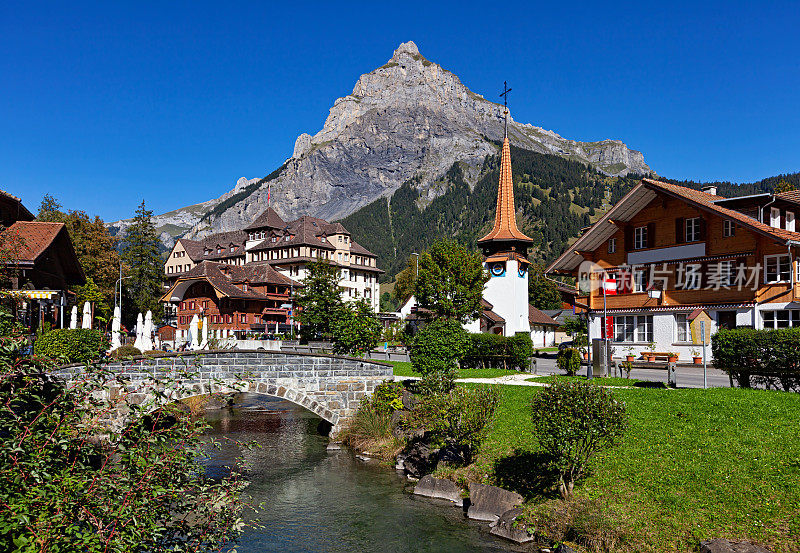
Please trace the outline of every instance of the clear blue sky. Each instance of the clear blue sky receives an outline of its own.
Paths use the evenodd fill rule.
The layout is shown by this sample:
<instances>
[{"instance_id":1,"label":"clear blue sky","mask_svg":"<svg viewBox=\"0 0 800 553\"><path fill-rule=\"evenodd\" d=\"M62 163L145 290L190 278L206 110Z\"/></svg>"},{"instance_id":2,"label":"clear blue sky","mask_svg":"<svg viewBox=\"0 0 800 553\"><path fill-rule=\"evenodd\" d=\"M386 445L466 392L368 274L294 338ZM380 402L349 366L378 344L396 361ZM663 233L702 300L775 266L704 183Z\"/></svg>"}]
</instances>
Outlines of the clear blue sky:
<instances>
[{"instance_id":1,"label":"clear blue sky","mask_svg":"<svg viewBox=\"0 0 800 553\"><path fill-rule=\"evenodd\" d=\"M646 161L661 175L699 180L750 181L800 168L800 3L707 2L599 3L556 2L356 3L330 2L198 2L133 2L71 3L2 2L0 15L0 188L20 196L33 212L46 192L54 195L68 208L85 210L109 221L130 216L142 198L157 213L211 198L230 190L237 178L265 176L290 156L298 133L319 131L335 98L349 94L358 76L385 63L400 42L413 39L425 56L459 75L467 87L492 99L506 79L514 90L510 101L514 117L580 141L618 138L644 153Z\"/></svg>"}]
</instances>

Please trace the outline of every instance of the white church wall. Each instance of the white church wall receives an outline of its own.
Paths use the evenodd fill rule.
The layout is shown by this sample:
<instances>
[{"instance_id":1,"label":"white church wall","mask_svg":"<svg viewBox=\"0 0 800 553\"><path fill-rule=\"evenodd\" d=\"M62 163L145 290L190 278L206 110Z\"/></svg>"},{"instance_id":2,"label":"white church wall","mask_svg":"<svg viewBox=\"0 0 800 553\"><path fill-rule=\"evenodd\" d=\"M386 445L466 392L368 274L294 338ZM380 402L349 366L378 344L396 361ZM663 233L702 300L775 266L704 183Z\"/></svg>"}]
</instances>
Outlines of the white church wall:
<instances>
[{"instance_id":1,"label":"white church wall","mask_svg":"<svg viewBox=\"0 0 800 553\"><path fill-rule=\"evenodd\" d=\"M521 277L519 273L519 263L515 260L508 260L506 264L506 269L503 275L493 275L490 270L491 279L485 285L483 297L493 305L493 311L505 319L505 335L512 336L518 332L530 332L530 327L528 319L528 273L527 269Z\"/></svg>"}]
</instances>

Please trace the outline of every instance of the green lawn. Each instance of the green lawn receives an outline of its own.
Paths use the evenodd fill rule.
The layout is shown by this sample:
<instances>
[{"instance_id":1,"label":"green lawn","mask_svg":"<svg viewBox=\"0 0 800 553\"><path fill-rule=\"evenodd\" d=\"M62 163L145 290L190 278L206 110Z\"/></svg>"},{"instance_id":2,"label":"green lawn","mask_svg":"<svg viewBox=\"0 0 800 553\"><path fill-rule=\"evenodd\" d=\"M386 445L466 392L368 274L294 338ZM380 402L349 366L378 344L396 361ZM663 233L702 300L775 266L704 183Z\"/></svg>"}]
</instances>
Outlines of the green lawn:
<instances>
[{"instance_id":1,"label":"green lawn","mask_svg":"<svg viewBox=\"0 0 800 553\"><path fill-rule=\"evenodd\" d=\"M800 395L781 392L718 388L707 390L620 389L614 392L626 402L631 424L623 445L596 458L594 473L576 488L576 496L606 500L620 515L618 520L630 542L619 551L694 551L699 540L719 537L755 540L771 547L774 552L797 552L800 541ZM545 500L525 483L536 471L530 460L537 447L531 432L529 401L541 388L501 386L502 399L494 424L485 442L474 472L499 485L521 491L533 505Z\"/></svg>"},{"instance_id":2,"label":"green lawn","mask_svg":"<svg viewBox=\"0 0 800 553\"><path fill-rule=\"evenodd\" d=\"M633 387L636 383L641 381L637 379L630 379L614 377L606 378L594 378L588 381L589 383L603 386L618 387ZM539 376L526 379L526 381L534 382L551 383L555 381L563 381L574 382L578 381L587 382L587 377L579 376L549 375L551 376Z\"/></svg>"},{"instance_id":3,"label":"green lawn","mask_svg":"<svg viewBox=\"0 0 800 553\"><path fill-rule=\"evenodd\" d=\"M458 372L458 378L492 378L514 374L519 374L518 371L499 369L460 369ZM394 367L394 375L399 376L407 376L420 377L421 375L413 370L410 362L389 361Z\"/></svg>"}]
</instances>

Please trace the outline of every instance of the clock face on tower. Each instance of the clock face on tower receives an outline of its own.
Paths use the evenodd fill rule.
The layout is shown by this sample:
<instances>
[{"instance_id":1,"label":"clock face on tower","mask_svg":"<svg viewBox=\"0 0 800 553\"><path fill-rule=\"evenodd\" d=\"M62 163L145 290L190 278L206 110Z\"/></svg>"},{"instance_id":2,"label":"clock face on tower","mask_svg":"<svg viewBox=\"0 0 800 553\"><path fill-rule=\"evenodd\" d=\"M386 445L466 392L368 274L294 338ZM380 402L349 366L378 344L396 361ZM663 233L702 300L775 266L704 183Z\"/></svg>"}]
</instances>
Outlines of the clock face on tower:
<instances>
[{"instance_id":1,"label":"clock face on tower","mask_svg":"<svg viewBox=\"0 0 800 553\"><path fill-rule=\"evenodd\" d=\"M504 276L505 272L505 264L500 262L497 262L490 265L490 272L492 276Z\"/></svg>"},{"instance_id":2,"label":"clock face on tower","mask_svg":"<svg viewBox=\"0 0 800 553\"><path fill-rule=\"evenodd\" d=\"M527 269L525 266L521 265L520 266L518 269L518 273L520 278L524 278L526 275Z\"/></svg>"}]
</instances>

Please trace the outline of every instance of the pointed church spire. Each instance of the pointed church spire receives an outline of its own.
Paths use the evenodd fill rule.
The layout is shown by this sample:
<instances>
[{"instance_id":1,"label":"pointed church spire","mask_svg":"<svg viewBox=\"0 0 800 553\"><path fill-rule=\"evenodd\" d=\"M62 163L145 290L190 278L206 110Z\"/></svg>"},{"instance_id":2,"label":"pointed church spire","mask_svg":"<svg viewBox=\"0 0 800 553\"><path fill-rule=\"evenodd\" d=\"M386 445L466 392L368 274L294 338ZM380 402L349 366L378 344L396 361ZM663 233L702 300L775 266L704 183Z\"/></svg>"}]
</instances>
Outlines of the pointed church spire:
<instances>
[{"instance_id":1,"label":"pointed church spire","mask_svg":"<svg viewBox=\"0 0 800 553\"><path fill-rule=\"evenodd\" d=\"M511 165L510 144L507 135L504 140L502 150L500 175L497 199L495 223L493 229L477 242L484 246L491 242L521 242L520 246L523 250L534 241L520 231L516 224L515 216L514 193Z\"/></svg>"}]
</instances>

